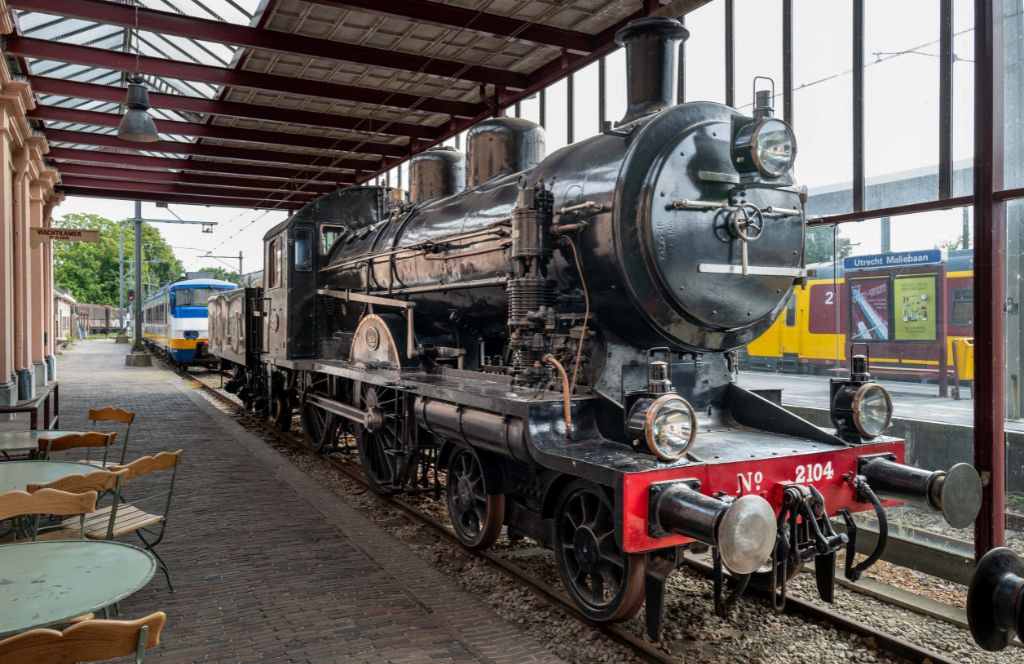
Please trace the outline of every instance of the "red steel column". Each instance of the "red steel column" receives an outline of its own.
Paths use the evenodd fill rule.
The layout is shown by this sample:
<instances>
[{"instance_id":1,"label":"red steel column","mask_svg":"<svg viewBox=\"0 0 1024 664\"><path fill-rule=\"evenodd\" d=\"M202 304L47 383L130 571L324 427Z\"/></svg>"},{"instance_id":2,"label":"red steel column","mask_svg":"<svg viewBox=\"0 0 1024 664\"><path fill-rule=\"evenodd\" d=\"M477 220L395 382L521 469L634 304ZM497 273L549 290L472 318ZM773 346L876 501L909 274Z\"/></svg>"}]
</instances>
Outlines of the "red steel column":
<instances>
[{"instance_id":1,"label":"red steel column","mask_svg":"<svg viewBox=\"0 0 1024 664\"><path fill-rule=\"evenodd\" d=\"M975 554L978 559L991 548L1003 545L1005 537L1005 455L1004 432L1005 401L1005 322L1003 309L1005 301L1006 223L1004 204L995 200L992 194L1003 186L1003 77L1002 38L1003 2L999 0L975 0L974 171L975 296L974 301L976 387L974 418L975 434L973 463L983 478L982 508L975 524Z\"/></svg>"}]
</instances>

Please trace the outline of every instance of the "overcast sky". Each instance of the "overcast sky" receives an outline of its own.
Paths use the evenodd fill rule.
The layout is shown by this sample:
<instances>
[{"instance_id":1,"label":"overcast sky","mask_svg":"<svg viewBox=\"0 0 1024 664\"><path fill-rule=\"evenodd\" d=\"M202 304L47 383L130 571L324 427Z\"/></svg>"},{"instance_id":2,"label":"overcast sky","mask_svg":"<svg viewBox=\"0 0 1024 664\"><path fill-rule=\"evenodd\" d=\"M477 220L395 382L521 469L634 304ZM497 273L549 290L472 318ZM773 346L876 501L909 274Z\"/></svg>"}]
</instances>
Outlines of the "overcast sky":
<instances>
[{"instance_id":1,"label":"overcast sky","mask_svg":"<svg viewBox=\"0 0 1024 664\"><path fill-rule=\"evenodd\" d=\"M865 83L866 119L866 168L868 179L913 170L937 171L938 156L938 3L934 0L902 0L898 3L870 0L866 4ZM851 140L850 0L795 0L795 128L799 147L795 170L798 181L814 189L848 183L851 175ZM198 226L160 225L159 229L189 271L212 264L237 269L237 259L212 259L204 255L234 256L243 251L245 272L261 269L263 233L284 218L286 213L174 204L170 208L182 219L218 222L213 234L203 234ZM737 51L736 64L737 104L750 104L753 75L770 75L781 88L781 0L736 0ZM686 17L691 36L686 50L687 99L724 101L724 3L716 0ZM972 147L973 21L971 0L955 0L954 160L970 160ZM892 250L929 248L960 234L963 213L953 210L893 219ZM576 75L576 140L597 132L596 71L596 65ZM92 212L115 220L133 216L133 201L69 197L54 213ZM549 153L566 142L565 104L566 88L564 80L552 87L547 97ZM624 108L624 58L619 52L609 59L608 117L618 119ZM879 223L841 225L839 233L853 241L856 254L880 251ZM169 211L144 202L143 217L173 219ZM539 105L535 99L524 103L522 116L539 119ZM782 98L776 101L781 115Z\"/></svg>"}]
</instances>

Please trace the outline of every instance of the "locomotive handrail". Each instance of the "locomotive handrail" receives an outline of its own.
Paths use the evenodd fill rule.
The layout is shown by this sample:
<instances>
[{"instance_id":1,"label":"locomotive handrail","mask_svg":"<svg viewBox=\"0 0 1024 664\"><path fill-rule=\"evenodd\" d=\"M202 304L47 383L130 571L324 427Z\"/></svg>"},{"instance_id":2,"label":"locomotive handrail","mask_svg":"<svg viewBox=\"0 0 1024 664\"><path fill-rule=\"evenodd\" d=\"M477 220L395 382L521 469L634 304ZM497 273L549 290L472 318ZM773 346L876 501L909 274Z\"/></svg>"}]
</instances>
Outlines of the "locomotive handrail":
<instances>
[{"instance_id":1,"label":"locomotive handrail","mask_svg":"<svg viewBox=\"0 0 1024 664\"><path fill-rule=\"evenodd\" d=\"M404 309L406 313L407 325L406 356L411 359L419 355L419 350L415 345L414 316L415 302L360 293L347 290L317 289L315 294L350 301L360 302L373 305L388 306Z\"/></svg>"}]
</instances>

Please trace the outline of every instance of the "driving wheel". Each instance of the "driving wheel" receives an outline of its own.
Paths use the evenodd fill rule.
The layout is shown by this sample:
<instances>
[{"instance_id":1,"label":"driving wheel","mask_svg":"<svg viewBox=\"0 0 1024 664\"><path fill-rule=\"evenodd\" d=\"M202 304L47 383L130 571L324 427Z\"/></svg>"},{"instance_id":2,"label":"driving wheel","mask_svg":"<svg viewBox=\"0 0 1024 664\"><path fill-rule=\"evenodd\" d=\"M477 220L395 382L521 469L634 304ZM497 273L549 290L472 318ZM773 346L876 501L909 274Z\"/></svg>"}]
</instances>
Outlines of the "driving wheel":
<instances>
[{"instance_id":1,"label":"driving wheel","mask_svg":"<svg viewBox=\"0 0 1024 664\"><path fill-rule=\"evenodd\" d=\"M602 488L587 481L575 480L565 489L557 504L554 517L554 550L560 578L568 593L578 608L589 618L596 621L620 621L629 619L639 610L644 598L644 580L646 568L646 557L642 555L630 555L622 552L615 540L615 529L612 505Z\"/></svg>"},{"instance_id":2,"label":"driving wheel","mask_svg":"<svg viewBox=\"0 0 1024 664\"><path fill-rule=\"evenodd\" d=\"M403 437L404 420L400 395L395 389L378 386L361 384L356 392L359 396L357 407L370 413L367 424L355 426L357 448L363 470L370 485L379 493L388 494L401 490L400 463L404 452Z\"/></svg>"},{"instance_id":3,"label":"driving wheel","mask_svg":"<svg viewBox=\"0 0 1024 664\"><path fill-rule=\"evenodd\" d=\"M480 459L471 449L460 448L453 452L448 465L446 485L447 502L450 518L456 535L462 544L470 548L487 548L494 544L501 532L504 518L505 498L504 494L488 494Z\"/></svg>"},{"instance_id":4,"label":"driving wheel","mask_svg":"<svg viewBox=\"0 0 1024 664\"><path fill-rule=\"evenodd\" d=\"M303 406L302 413L302 423L311 448L316 453L321 454L331 450L336 445L341 427L340 418L336 415L328 412L306 401Z\"/></svg>"}]
</instances>

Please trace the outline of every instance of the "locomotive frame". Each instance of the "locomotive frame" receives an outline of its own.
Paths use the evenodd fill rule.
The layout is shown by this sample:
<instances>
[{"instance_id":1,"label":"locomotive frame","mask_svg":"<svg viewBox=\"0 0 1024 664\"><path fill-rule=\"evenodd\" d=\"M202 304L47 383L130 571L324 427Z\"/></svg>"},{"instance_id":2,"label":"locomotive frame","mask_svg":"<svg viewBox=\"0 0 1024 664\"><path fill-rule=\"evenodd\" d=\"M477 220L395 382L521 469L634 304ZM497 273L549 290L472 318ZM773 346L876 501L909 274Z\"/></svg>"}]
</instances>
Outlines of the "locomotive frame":
<instances>
[{"instance_id":1,"label":"locomotive frame","mask_svg":"<svg viewBox=\"0 0 1024 664\"><path fill-rule=\"evenodd\" d=\"M715 611L728 610L721 582L727 570L740 581L770 588L784 599L785 579L817 556L820 596L831 602L837 551L846 548L848 577L856 578L881 552L854 566L852 514L904 499L941 510L952 523L971 522L980 504L980 480L970 466L931 472L903 465L903 440L863 436L864 396L877 390L863 357L854 357L849 377L833 380L835 432L825 431L734 383L737 349L768 330L803 277L804 193L787 172L766 174L750 164L750 151L769 146L762 158L793 159L796 144L786 125L772 116L770 94L758 93L754 118L707 101L671 106L676 44L687 32L675 20L650 18L628 24L617 37L626 47L630 78L627 116L616 127L543 158L543 132L527 121L497 117L470 130L466 190L452 191L460 165L456 153L429 151L414 176L411 205L381 187L353 187L317 199L266 234L264 285L221 297L213 306L210 349L234 375L226 387L284 429L298 410L314 450L327 451L353 437L367 478L380 493L434 486L444 470L445 496L455 532L466 547L488 547L506 528L509 538L528 536L553 549L563 583L579 609L593 620L627 620L646 602L647 631L659 638L665 579L687 550L711 550L716 572ZM832 517L844 518L851 537L834 532Z\"/></svg>"}]
</instances>

